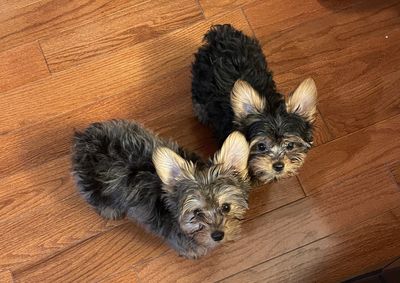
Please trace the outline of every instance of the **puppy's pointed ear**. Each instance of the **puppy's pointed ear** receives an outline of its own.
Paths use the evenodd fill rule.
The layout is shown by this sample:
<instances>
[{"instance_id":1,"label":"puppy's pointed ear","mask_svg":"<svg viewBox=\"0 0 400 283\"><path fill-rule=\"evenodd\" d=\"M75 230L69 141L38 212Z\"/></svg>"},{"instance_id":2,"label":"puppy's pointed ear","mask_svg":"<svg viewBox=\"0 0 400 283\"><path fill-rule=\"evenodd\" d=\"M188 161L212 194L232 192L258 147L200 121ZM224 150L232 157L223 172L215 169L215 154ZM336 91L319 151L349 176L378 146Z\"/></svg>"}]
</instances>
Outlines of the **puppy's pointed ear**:
<instances>
[{"instance_id":1,"label":"puppy's pointed ear","mask_svg":"<svg viewBox=\"0 0 400 283\"><path fill-rule=\"evenodd\" d=\"M243 176L247 174L247 167L248 159L250 151L249 145L245 137L241 133L236 131L230 134L224 142L219 152L214 155L214 164L220 164L224 170L234 170L238 172Z\"/></svg>"},{"instance_id":2,"label":"puppy's pointed ear","mask_svg":"<svg viewBox=\"0 0 400 283\"><path fill-rule=\"evenodd\" d=\"M158 147L154 152L152 158L154 164L158 175L163 183L168 186L173 186L178 179L184 178L188 178L193 179L194 167L193 163L187 161L173 151L168 148L164 147Z\"/></svg>"},{"instance_id":3,"label":"puppy's pointed ear","mask_svg":"<svg viewBox=\"0 0 400 283\"><path fill-rule=\"evenodd\" d=\"M295 113L301 116L310 122L314 122L317 111L316 105L317 103L317 90L315 82L312 78L307 78L301 83L293 93L288 98L286 102L286 107L288 112Z\"/></svg>"},{"instance_id":4,"label":"puppy's pointed ear","mask_svg":"<svg viewBox=\"0 0 400 283\"><path fill-rule=\"evenodd\" d=\"M254 114L262 112L265 106L265 101L250 84L245 81L241 80L237 80L235 83L231 92L231 102L232 108L236 118L240 119L245 117L250 114Z\"/></svg>"}]
</instances>

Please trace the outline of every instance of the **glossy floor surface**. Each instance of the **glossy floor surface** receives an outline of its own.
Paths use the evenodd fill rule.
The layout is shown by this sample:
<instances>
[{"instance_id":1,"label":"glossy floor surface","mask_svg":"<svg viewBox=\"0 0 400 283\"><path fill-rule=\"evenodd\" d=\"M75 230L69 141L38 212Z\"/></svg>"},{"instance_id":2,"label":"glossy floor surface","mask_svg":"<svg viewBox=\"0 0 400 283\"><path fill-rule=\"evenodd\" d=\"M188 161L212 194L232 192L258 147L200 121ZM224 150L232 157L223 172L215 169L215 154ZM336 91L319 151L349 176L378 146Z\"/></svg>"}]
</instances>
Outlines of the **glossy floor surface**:
<instances>
[{"instance_id":1,"label":"glossy floor surface","mask_svg":"<svg viewBox=\"0 0 400 283\"><path fill-rule=\"evenodd\" d=\"M157 1L133 0L2 0L0 13L0 282L205 282L215 281L238 282L335 282L385 266L400 256L400 1L388 0L306 0L302 1L282 0L261 1L253 0L161 0ZM260 40L280 90L287 94L304 78L311 76L316 80L319 97L316 143L299 175L288 180L254 189L241 240L222 247L203 259L192 261L179 257L160 240L129 221L104 221L77 195L70 173L70 148L73 129L82 129L91 122L114 118L135 119L154 131L206 156L216 150L210 131L199 124L192 113L190 95L190 64L205 32L215 23L229 23Z\"/></svg>"}]
</instances>

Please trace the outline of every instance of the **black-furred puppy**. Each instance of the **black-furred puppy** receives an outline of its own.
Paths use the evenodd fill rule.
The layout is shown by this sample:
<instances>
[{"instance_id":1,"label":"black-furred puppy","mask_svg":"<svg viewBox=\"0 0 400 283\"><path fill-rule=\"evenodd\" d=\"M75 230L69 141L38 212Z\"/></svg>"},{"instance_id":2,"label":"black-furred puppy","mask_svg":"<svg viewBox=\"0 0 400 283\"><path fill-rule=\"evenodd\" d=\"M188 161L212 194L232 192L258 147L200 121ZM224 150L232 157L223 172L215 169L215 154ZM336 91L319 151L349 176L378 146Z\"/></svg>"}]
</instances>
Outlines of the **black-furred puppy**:
<instances>
[{"instance_id":1,"label":"black-furred puppy","mask_svg":"<svg viewBox=\"0 0 400 283\"><path fill-rule=\"evenodd\" d=\"M115 120L102 123L94 123L84 131L75 134L73 153L73 174L80 192L86 200L90 204L105 218L118 219L127 216L141 224L150 231L162 237L181 254L189 258L196 258L205 254L220 243L234 239L240 231L240 221L244 216L247 207L249 184L247 169L249 146L244 136L238 132L234 132L227 138L222 147L207 164L194 154L187 152L172 141L162 139L133 122Z\"/></svg>"},{"instance_id":2,"label":"black-furred puppy","mask_svg":"<svg viewBox=\"0 0 400 283\"><path fill-rule=\"evenodd\" d=\"M240 130L250 143L249 171L255 181L266 182L294 175L301 166L313 140L312 127L316 112L317 93L314 81L310 78L303 81L293 93L289 95L286 101L283 95L277 92L271 71L268 69L264 54L258 41L247 36L230 25L216 25L204 36L204 43L195 55L195 60L192 67L192 94L193 108L196 115L201 122L212 127L220 145L233 130Z\"/></svg>"}]
</instances>

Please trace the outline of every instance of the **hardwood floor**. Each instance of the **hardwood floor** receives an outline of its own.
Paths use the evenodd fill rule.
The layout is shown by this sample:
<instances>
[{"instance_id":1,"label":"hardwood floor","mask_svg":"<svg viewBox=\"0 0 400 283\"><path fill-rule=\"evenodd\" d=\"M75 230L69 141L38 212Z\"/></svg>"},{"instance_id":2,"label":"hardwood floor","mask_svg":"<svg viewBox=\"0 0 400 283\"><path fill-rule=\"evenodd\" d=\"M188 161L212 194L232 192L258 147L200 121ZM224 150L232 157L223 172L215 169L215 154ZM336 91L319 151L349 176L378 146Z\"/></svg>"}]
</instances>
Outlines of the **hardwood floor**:
<instances>
[{"instance_id":1,"label":"hardwood floor","mask_svg":"<svg viewBox=\"0 0 400 283\"><path fill-rule=\"evenodd\" d=\"M400 256L400 41L400 2L395 0L347 1L321 0L289 1L233 0L127 1L4 0L0 12L0 137L0 282L337 282L386 266ZM135 119L165 137L170 137L205 156L217 150L211 133L195 119L191 109L190 88L190 64L205 32L214 23L229 23L260 40L280 90L288 94L305 77L312 76L318 85L319 99L315 147L309 153L306 163L297 177L254 189L250 197L250 209L245 220L242 239L216 250L207 257L193 262L179 257L160 240L127 220L107 221L98 216L77 194L70 173L70 149L73 130L83 128L92 122L114 118Z\"/></svg>"}]
</instances>

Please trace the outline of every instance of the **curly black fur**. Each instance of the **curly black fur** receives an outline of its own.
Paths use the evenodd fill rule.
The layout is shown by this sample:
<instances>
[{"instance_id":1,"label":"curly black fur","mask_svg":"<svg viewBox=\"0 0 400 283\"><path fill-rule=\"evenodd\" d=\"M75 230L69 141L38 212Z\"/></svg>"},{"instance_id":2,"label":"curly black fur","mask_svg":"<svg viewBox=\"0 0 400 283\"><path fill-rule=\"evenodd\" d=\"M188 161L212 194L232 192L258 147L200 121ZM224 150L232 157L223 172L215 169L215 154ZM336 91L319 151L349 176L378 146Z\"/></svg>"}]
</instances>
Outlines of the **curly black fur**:
<instances>
[{"instance_id":1,"label":"curly black fur","mask_svg":"<svg viewBox=\"0 0 400 283\"><path fill-rule=\"evenodd\" d=\"M277 91L272 73L268 68L266 60L258 40L245 35L228 24L214 26L204 35L204 43L195 55L195 59L192 68L192 98L194 111L200 122L211 126L220 145L233 130L241 130L253 147L256 145L251 142L259 136L266 136L271 144L281 144L285 136L292 135L300 137L308 144L312 144L312 123L297 113L288 113L286 106L284 96ZM235 113L231 106L231 92L236 80L243 80L250 84L266 102L263 111L260 113L249 115L245 119L235 120ZM251 153L258 155L254 147Z\"/></svg>"}]
</instances>

